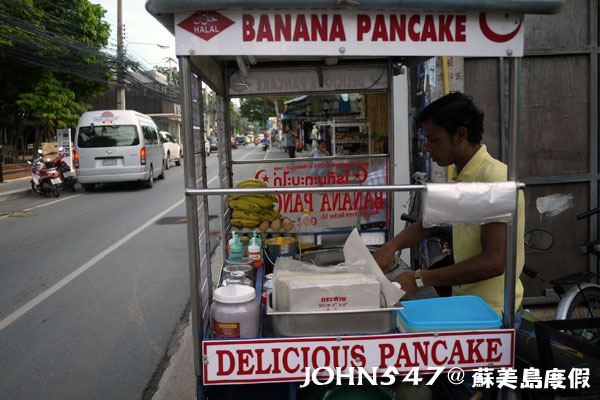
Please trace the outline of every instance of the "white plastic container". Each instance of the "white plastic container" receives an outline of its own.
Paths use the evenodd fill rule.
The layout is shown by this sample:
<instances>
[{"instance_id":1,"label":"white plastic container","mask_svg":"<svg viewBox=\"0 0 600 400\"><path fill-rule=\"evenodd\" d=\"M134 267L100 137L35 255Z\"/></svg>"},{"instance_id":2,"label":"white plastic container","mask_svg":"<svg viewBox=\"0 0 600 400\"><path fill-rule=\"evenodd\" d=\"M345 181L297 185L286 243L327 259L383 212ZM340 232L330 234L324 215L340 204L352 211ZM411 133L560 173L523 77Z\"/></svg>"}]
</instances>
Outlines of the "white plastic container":
<instances>
[{"instance_id":1,"label":"white plastic container","mask_svg":"<svg viewBox=\"0 0 600 400\"><path fill-rule=\"evenodd\" d=\"M259 333L260 319L260 306L256 299L256 293L253 287L241 285L228 285L216 289L214 293L214 301L211 307L211 338L253 338L258 337Z\"/></svg>"}]
</instances>

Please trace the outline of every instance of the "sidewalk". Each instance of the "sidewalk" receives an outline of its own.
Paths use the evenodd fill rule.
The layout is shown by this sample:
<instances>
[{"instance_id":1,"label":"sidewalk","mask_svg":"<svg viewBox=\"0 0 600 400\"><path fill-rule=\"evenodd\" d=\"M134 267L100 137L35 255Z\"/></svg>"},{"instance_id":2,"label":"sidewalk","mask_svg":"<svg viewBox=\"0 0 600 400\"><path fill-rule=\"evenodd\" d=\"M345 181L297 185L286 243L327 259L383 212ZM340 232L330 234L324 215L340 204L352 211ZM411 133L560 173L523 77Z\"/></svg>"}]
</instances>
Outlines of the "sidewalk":
<instances>
[{"instance_id":1,"label":"sidewalk","mask_svg":"<svg viewBox=\"0 0 600 400\"><path fill-rule=\"evenodd\" d=\"M193 347L193 340L191 322L191 315L187 324L180 338L164 372L158 384L158 387L151 400L196 400L195 388L196 384L196 378L194 370ZM222 248L219 244L215 249L211 258L212 282L213 289L217 287L220 270L223 264Z\"/></svg>"},{"instance_id":2,"label":"sidewalk","mask_svg":"<svg viewBox=\"0 0 600 400\"><path fill-rule=\"evenodd\" d=\"M31 192L31 188L30 177L26 177L5 181L0 184L0 202L20 198L26 196Z\"/></svg>"}]
</instances>

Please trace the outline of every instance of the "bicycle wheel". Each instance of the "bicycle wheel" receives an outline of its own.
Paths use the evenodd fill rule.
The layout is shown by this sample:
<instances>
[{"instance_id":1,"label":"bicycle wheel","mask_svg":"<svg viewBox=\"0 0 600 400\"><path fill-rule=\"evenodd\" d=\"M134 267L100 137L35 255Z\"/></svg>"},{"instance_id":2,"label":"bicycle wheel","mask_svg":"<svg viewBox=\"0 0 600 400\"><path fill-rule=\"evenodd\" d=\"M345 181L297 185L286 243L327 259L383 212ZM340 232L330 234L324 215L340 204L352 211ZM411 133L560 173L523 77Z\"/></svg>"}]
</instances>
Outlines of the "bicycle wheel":
<instances>
[{"instance_id":1,"label":"bicycle wheel","mask_svg":"<svg viewBox=\"0 0 600 400\"><path fill-rule=\"evenodd\" d=\"M567 314L566 319L575 319L600 318L600 287L589 286L581 289L573 299L569 307ZM570 330L568 333L591 343L600 345L600 329L579 329L577 330Z\"/></svg>"}]
</instances>

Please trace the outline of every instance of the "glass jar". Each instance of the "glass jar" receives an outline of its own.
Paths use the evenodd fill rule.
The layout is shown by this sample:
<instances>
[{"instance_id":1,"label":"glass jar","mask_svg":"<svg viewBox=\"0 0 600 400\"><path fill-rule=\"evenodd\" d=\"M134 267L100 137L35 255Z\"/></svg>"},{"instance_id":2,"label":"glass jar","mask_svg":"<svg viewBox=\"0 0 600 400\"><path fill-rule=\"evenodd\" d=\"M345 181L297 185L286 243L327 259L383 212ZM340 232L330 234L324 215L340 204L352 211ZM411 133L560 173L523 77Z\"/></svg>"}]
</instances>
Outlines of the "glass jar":
<instances>
[{"instance_id":1,"label":"glass jar","mask_svg":"<svg viewBox=\"0 0 600 400\"><path fill-rule=\"evenodd\" d=\"M210 313L211 319L211 337L216 338L253 338L258 337L260 325L260 306L256 298L254 289L247 286L233 284L228 286L217 288L214 293L214 301L211 307Z\"/></svg>"}]
</instances>

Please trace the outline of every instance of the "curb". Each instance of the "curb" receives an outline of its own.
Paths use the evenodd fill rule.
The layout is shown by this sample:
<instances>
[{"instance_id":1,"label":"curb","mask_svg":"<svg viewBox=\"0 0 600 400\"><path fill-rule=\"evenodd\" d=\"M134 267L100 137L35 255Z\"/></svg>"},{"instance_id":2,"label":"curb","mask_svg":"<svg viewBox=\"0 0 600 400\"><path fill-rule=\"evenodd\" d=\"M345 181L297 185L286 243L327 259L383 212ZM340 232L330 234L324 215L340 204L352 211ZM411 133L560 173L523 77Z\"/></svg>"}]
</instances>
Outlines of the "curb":
<instances>
[{"instance_id":1,"label":"curb","mask_svg":"<svg viewBox=\"0 0 600 400\"><path fill-rule=\"evenodd\" d=\"M31 190L30 188L27 188L23 189L18 189L10 191L4 192L0 192L0 202L2 202L17 199L28 196L30 194Z\"/></svg>"}]
</instances>

